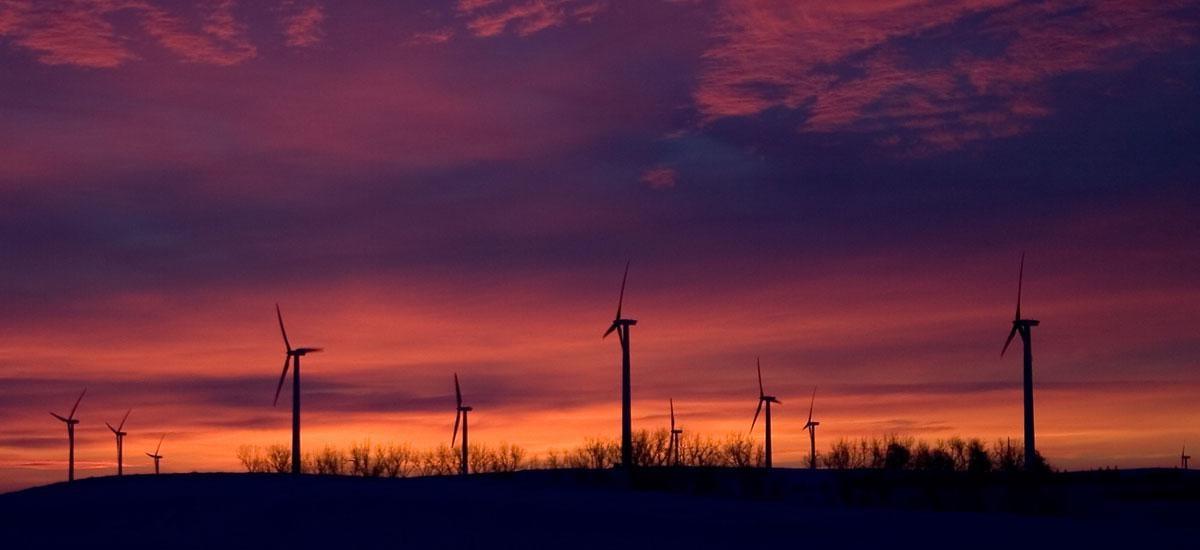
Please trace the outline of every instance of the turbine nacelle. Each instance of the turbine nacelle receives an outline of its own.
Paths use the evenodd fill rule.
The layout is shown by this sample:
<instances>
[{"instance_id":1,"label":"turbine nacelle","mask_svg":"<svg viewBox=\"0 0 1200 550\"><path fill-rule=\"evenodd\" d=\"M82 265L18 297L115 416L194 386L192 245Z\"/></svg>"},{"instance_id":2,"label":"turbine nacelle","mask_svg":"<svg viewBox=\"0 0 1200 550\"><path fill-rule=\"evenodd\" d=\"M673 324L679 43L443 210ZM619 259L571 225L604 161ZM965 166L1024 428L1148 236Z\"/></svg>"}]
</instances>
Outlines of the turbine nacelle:
<instances>
[{"instance_id":1,"label":"turbine nacelle","mask_svg":"<svg viewBox=\"0 0 1200 550\"><path fill-rule=\"evenodd\" d=\"M65 418L55 413L51 412L49 413L56 418L70 425L75 425L79 423L79 419Z\"/></svg>"},{"instance_id":2,"label":"turbine nacelle","mask_svg":"<svg viewBox=\"0 0 1200 550\"><path fill-rule=\"evenodd\" d=\"M299 349L289 350L286 355L293 356L304 356L310 353L322 352L324 348L297 348Z\"/></svg>"}]
</instances>

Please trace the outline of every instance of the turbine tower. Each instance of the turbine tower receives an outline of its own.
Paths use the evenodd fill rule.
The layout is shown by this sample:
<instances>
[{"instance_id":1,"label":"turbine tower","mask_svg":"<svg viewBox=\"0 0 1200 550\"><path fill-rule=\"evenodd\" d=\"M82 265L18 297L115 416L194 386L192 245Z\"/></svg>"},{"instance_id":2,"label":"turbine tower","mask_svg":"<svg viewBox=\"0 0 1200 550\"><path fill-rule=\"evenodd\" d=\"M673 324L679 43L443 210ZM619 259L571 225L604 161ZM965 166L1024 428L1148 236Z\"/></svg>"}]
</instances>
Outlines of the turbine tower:
<instances>
[{"instance_id":1,"label":"turbine tower","mask_svg":"<svg viewBox=\"0 0 1200 550\"><path fill-rule=\"evenodd\" d=\"M124 437L128 434L121 430L131 411L131 409L126 412L117 428L113 428L109 423L105 422L106 426L112 431L116 438L117 452L117 476L123 476L123 445Z\"/></svg>"},{"instance_id":2,"label":"turbine tower","mask_svg":"<svg viewBox=\"0 0 1200 550\"><path fill-rule=\"evenodd\" d=\"M674 466L678 466L680 462L679 458L680 440L683 430L676 428L675 416L673 406L673 399L669 399L670 409L670 424L668 458L669 465Z\"/></svg>"},{"instance_id":3,"label":"turbine tower","mask_svg":"<svg viewBox=\"0 0 1200 550\"><path fill-rule=\"evenodd\" d=\"M1186 454L1186 446L1181 448L1181 455L1180 455L1182 467L1185 471L1189 469L1189 462L1191 457Z\"/></svg>"},{"instance_id":4,"label":"turbine tower","mask_svg":"<svg viewBox=\"0 0 1200 550\"><path fill-rule=\"evenodd\" d=\"M813 421L812 417L813 413L813 407L815 403L816 386L814 389L812 399L810 402L810 409L807 421L803 429L808 430L810 435L810 469L815 470L817 466L817 463L815 447L815 428L820 425L821 422Z\"/></svg>"},{"instance_id":5,"label":"turbine tower","mask_svg":"<svg viewBox=\"0 0 1200 550\"><path fill-rule=\"evenodd\" d=\"M144 453L149 457L151 457L154 461L155 475L158 475L160 470L160 460L164 457L159 454L161 447L162 442L166 434L164 433L160 438L158 444L154 453Z\"/></svg>"},{"instance_id":6,"label":"turbine tower","mask_svg":"<svg viewBox=\"0 0 1200 550\"><path fill-rule=\"evenodd\" d=\"M456 396L456 416L454 429L451 446L453 447L459 432L460 420L461 419L462 436L461 453L461 475L468 475L469 471L468 440L468 413L474 409L472 407L463 405L463 400L458 378L456 372L454 376Z\"/></svg>"},{"instance_id":7,"label":"turbine tower","mask_svg":"<svg viewBox=\"0 0 1200 550\"><path fill-rule=\"evenodd\" d=\"M758 417L762 410L765 402L765 450L764 464L767 469L772 468L772 456L771 403L782 404L776 397L765 394L761 373L761 362L759 358L756 358L760 391L757 408L750 431L752 433Z\"/></svg>"},{"instance_id":8,"label":"turbine tower","mask_svg":"<svg viewBox=\"0 0 1200 550\"><path fill-rule=\"evenodd\" d=\"M299 475L301 471L300 424L300 358L310 353L320 352L324 348L292 348L287 336L279 305L276 303L277 316L286 351L281 377L277 389L273 406L277 403L282 387L287 376L290 361L293 367L292 394L292 449L291 466L293 475Z\"/></svg>"},{"instance_id":9,"label":"turbine tower","mask_svg":"<svg viewBox=\"0 0 1200 550\"><path fill-rule=\"evenodd\" d=\"M1017 305L1012 327L1001 353L1002 358L1006 351L1016 335L1020 335L1024 346L1023 376L1024 414L1024 465L1027 471L1034 466L1036 454L1034 428L1034 408L1033 397L1031 328L1039 325L1039 320L1023 319L1021 313L1021 298L1023 279L1024 254L1022 252L1019 271Z\"/></svg>"},{"instance_id":10,"label":"turbine tower","mask_svg":"<svg viewBox=\"0 0 1200 550\"><path fill-rule=\"evenodd\" d=\"M79 423L79 420L73 417L82 398L86 392L86 388L84 388L73 407L69 415L65 418L55 413L49 412L52 416L66 423L67 427L69 442L68 479L70 483L74 478L74 437L75 425Z\"/></svg>"},{"instance_id":11,"label":"turbine tower","mask_svg":"<svg viewBox=\"0 0 1200 550\"><path fill-rule=\"evenodd\" d=\"M611 325L605 332L602 338L606 338L612 332L617 331L622 351L622 419L621 456L622 466L626 468L633 468L632 447L631 401L630 364L630 327L636 325L637 321L632 319L626 319L622 317L623 296L629 268L629 262L627 262L622 281L616 315Z\"/></svg>"}]
</instances>

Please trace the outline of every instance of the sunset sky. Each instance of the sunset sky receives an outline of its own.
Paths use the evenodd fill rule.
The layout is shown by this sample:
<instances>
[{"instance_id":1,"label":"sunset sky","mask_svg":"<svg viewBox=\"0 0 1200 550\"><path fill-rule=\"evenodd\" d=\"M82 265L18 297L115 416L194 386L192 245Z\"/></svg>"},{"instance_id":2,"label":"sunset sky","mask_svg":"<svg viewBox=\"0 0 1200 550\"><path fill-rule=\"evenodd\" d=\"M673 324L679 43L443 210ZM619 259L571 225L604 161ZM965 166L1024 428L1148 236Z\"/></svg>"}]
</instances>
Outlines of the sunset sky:
<instances>
[{"instance_id":1,"label":"sunset sky","mask_svg":"<svg viewBox=\"0 0 1200 550\"><path fill-rule=\"evenodd\" d=\"M757 395L753 361L761 355L768 390L784 403L774 411L776 465L797 466L807 457L807 397L816 384L819 450L838 438L901 434L924 438L1021 436L1020 353L999 354L1013 315L1019 254L1026 252L1024 313L1043 322L1034 332L1038 449L1060 468L1174 466L1182 444L1200 449L1200 6L1184 1L457 0L382 2L81 0L0 4L0 491L65 479L66 432L47 412L65 414L84 386L76 450L78 476L113 474L116 448L106 427L128 409L127 471L153 471L145 455L165 431L163 471L237 470L237 445L288 442L291 393L271 405L283 355L273 304L280 302L294 344L327 348L304 361L305 448L356 441L449 444L454 414L452 373L458 372L472 412L472 442L520 444L534 453L619 434L620 345L600 337L613 318L623 265L632 261L624 311L633 318L634 428L663 428L671 397L684 430L718 436L748 430Z\"/></svg>"}]
</instances>

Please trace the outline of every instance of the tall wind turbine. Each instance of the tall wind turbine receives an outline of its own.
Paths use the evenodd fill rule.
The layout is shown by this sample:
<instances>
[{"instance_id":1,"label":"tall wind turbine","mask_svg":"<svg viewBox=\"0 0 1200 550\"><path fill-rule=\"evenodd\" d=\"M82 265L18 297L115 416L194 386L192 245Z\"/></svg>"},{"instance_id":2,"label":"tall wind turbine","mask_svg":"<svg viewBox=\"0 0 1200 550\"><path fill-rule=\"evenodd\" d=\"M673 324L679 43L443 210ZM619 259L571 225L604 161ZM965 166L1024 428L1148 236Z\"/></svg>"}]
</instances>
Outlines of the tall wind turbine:
<instances>
[{"instance_id":1,"label":"tall wind turbine","mask_svg":"<svg viewBox=\"0 0 1200 550\"><path fill-rule=\"evenodd\" d=\"M287 375L290 360L292 364L293 379L292 386L292 451L291 463L293 475L299 475L301 471L300 424L300 358L310 353L320 352L324 348L292 348L287 336L279 305L276 303L277 316L286 351L285 359L273 406L277 403L281 390Z\"/></svg>"},{"instance_id":2,"label":"tall wind turbine","mask_svg":"<svg viewBox=\"0 0 1200 550\"><path fill-rule=\"evenodd\" d=\"M1186 446L1181 448L1181 455L1180 455L1182 467L1185 470L1189 469L1189 462L1191 457L1186 454Z\"/></svg>"},{"instance_id":3,"label":"tall wind turbine","mask_svg":"<svg viewBox=\"0 0 1200 550\"><path fill-rule=\"evenodd\" d=\"M810 409L807 421L803 429L809 430L810 436L810 469L816 470L817 462L815 451L815 428L820 425L821 422L813 421L812 417L813 413L813 407L815 404L815 399L816 387L814 387L812 399L810 402Z\"/></svg>"},{"instance_id":4,"label":"tall wind turbine","mask_svg":"<svg viewBox=\"0 0 1200 550\"><path fill-rule=\"evenodd\" d=\"M679 449L680 437L683 432L683 429L677 429L673 405L673 399L669 399L670 409L670 425L668 457L668 463L672 466L679 466Z\"/></svg>"},{"instance_id":5,"label":"tall wind turbine","mask_svg":"<svg viewBox=\"0 0 1200 550\"><path fill-rule=\"evenodd\" d=\"M760 391L757 408L750 431L752 432L761 411L765 402L765 459L764 466L769 469L772 468L772 458L771 403L782 404L776 397L765 394L761 373L761 362L759 358L756 358Z\"/></svg>"},{"instance_id":6,"label":"tall wind turbine","mask_svg":"<svg viewBox=\"0 0 1200 550\"><path fill-rule=\"evenodd\" d=\"M622 466L626 468L633 468L632 447L631 401L630 364L630 327L636 325L637 321L632 319L626 319L622 317L623 296L629 268L629 261L627 263L622 281L616 315L611 325L605 332L602 338L606 338L612 332L617 331L622 350L622 420L621 453Z\"/></svg>"},{"instance_id":7,"label":"tall wind turbine","mask_svg":"<svg viewBox=\"0 0 1200 550\"><path fill-rule=\"evenodd\" d=\"M451 446L453 447L454 443L459 432L460 420L461 418L462 437L460 475L468 475L469 471L468 450L468 413L472 411L472 407L463 405L463 400L458 378L456 372L454 376L456 396L456 417Z\"/></svg>"},{"instance_id":8,"label":"tall wind turbine","mask_svg":"<svg viewBox=\"0 0 1200 550\"><path fill-rule=\"evenodd\" d=\"M123 441L127 433L121 430L131 411L129 408L116 429L114 428L109 423L105 422L106 426L113 432L116 438L117 452L117 464L118 468L117 472L118 476L123 476Z\"/></svg>"},{"instance_id":9,"label":"tall wind turbine","mask_svg":"<svg viewBox=\"0 0 1200 550\"><path fill-rule=\"evenodd\" d=\"M66 423L68 432L69 448L68 481L71 482L74 478L74 437L75 425L79 423L79 420L73 417L82 398L86 392L86 388L84 388L73 407L69 415L65 418L55 413L49 412L52 416Z\"/></svg>"},{"instance_id":10,"label":"tall wind turbine","mask_svg":"<svg viewBox=\"0 0 1200 550\"><path fill-rule=\"evenodd\" d=\"M1021 297L1023 278L1024 253L1022 253L1019 272L1017 304L1012 327L1001 353L1002 357L1016 335L1020 335L1023 343L1024 351L1023 385L1024 403L1024 465L1027 470L1034 466L1036 454L1035 446L1032 365L1031 328L1039 325L1039 320L1023 319L1021 313Z\"/></svg>"},{"instance_id":11,"label":"tall wind turbine","mask_svg":"<svg viewBox=\"0 0 1200 550\"><path fill-rule=\"evenodd\" d=\"M160 438L158 444L154 453L144 453L149 457L151 457L154 461L155 475L159 475L160 460L164 457L159 454L161 447L162 442L166 434L164 433Z\"/></svg>"}]
</instances>

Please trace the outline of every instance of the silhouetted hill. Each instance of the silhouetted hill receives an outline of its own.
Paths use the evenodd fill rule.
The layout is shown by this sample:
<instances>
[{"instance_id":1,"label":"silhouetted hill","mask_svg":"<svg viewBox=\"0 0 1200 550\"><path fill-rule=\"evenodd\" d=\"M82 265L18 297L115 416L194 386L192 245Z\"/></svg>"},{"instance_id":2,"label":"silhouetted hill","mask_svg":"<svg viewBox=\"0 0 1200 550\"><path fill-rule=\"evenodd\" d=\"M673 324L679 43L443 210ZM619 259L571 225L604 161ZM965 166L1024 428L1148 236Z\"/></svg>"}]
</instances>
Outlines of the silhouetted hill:
<instances>
[{"instance_id":1,"label":"silhouetted hill","mask_svg":"<svg viewBox=\"0 0 1200 550\"><path fill-rule=\"evenodd\" d=\"M1034 546L1103 547L1131 544L1143 547L1156 543L1194 544L1200 534L1194 519L1200 508L1199 477L1190 472L1159 470L1058 474L1035 482L1014 478L916 475L911 472L714 470L643 471L633 480L619 472L563 470L459 477L398 479L247 474L185 474L92 478L0 495L0 547L275 548L623 548L818 547L899 547L1012 548L1032 542Z\"/></svg>"}]
</instances>

